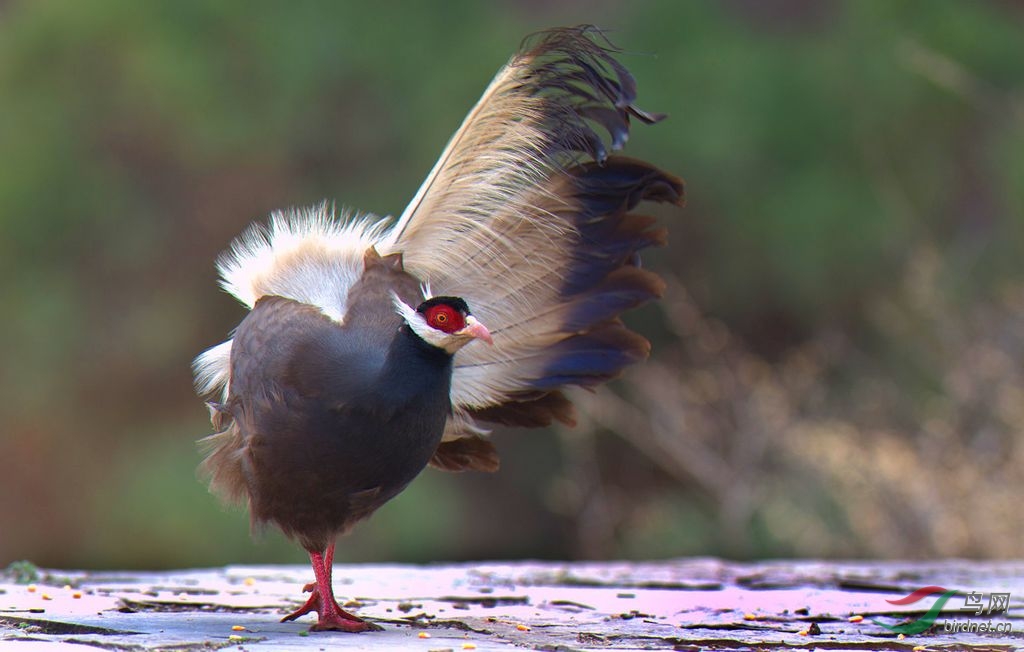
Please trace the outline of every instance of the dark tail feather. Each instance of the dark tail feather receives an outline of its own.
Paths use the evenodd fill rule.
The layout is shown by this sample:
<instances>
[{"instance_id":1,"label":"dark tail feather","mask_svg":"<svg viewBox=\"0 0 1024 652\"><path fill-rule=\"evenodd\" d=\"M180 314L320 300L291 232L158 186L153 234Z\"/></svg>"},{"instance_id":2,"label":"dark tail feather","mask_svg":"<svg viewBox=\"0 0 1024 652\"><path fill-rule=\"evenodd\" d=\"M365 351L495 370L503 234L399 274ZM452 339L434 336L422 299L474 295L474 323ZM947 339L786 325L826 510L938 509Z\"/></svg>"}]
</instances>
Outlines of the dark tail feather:
<instances>
[{"instance_id":1,"label":"dark tail feather","mask_svg":"<svg viewBox=\"0 0 1024 652\"><path fill-rule=\"evenodd\" d=\"M521 427L542 427L550 425L555 421L568 425L575 425L575 411L573 405L561 391L535 392L516 397L505 404L468 411L474 419L496 424Z\"/></svg>"},{"instance_id":2,"label":"dark tail feather","mask_svg":"<svg viewBox=\"0 0 1024 652\"><path fill-rule=\"evenodd\" d=\"M626 366L645 359L650 351L649 342L623 324L618 315L663 294L664 284L658 276L636 266L641 249L666 243L666 230L655 226L653 218L630 213L641 201L683 204L684 184L681 180L643 162L623 157L611 157L602 163L588 163L569 169L566 180L570 188L562 190L578 207L571 219L580 236L572 266L562 288L562 295L572 307L562 325L566 338L550 349L550 360L542 374L530 384L538 392L527 400L516 400L471 413L475 419L486 422L530 427L547 425L555 421L572 422L571 405L558 389L566 385L593 386L618 376Z\"/></svg>"}]
</instances>

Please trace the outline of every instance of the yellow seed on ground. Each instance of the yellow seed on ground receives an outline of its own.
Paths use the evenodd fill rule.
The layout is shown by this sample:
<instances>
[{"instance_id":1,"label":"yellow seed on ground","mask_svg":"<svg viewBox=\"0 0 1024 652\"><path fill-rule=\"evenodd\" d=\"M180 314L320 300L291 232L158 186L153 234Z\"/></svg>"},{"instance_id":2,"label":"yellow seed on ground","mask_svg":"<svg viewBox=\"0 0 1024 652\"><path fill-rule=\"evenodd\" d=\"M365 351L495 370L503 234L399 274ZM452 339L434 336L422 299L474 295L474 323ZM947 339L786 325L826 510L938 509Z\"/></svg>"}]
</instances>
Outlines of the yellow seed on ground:
<instances>
[{"instance_id":1,"label":"yellow seed on ground","mask_svg":"<svg viewBox=\"0 0 1024 652\"><path fill-rule=\"evenodd\" d=\"M26 588L27 592L33 593L37 591L37 586L34 584L29 584Z\"/></svg>"},{"instance_id":2,"label":"yellow seed on ground","mask_svg":"<svg viewBox=\"0 0 1024 652\"><path fill-rule=\"evenodd\" d=\"M83 597L83 593L80 591L75 591L71 596L75 599L80 599Z\"/></svg>"},{"instance_id":3,"label":"yellow seed on ground","mask_svg":"<svg viewBox=\"0 0 1024 652\"><path fill-rule=\"evenodd\" d=\"M430 638L430 634L426 632L419 632L418 637L422 639L425 639Z\"/></svg>"},{"instance_id":4,"label":"yellow seed on ground","mask_svg":"<svg viewBox=\"0 0 1024 652\"><path fill-rule=\"evenodd\" d=\"M67 584L62 588L66 591L68 591L72 589L71 585L69 584Z\"/></svg>"},{"instance_id":5,"label":"yellow seed on ground","mask_svg":"<svg viewBox=\"0 0 1024 652\"><path fill-rule=\"evenodd\" d=\"M462 649L469 650L473 650L477 647L475 643L468 642L462 644Z\"/></svg>"},{"instance_id":6,"label":"yellow seed on ground","mask_svg":"<svg viewBox=\"0 0 1024 652\"><path fill-rule=\"evenodd\" d=\"M245 631L245 627L240 625L235 625L231 627L233 631Z\"/></svg>"},{"instance_id":7,"label":"yellow seed on ground","mask_svg":"<svg viewBox=\"0 0 1024 652\"><path fill-rule=\"evenodd\" d=\"M757 620L757 618L756 614L751 613L747 613L742 617L747 621L752 621Z\"/></svg>"},{"instance_id":8,"label":"yellow seed on ground","mask_svg":"<svg viewBox=\"0 0 1024 652\"><path fill-rule=\"evenodd\" d=\"M530 631L530 627L527 626L522 624L519 624L515 627L520 631Z\"/></svg>"},{"instance_id":9,"label":"yellow seed on ground","mask_svg":"<svg viewBox=\"0 0 1024 652\"><path fill-rule=\"evenodd\" d=\"M246 577L243 581L243 584L247 586L253 586L256 582L254 578L250 577Z\"/></svg>"},{"instance_id":10,"label":"yellow seed on ground","mask_svg":"<svg viewBox=\"0 0 1024 652\"><path fill-rule=\"evenodd\" d=\"M864 617L861 615L855 615L848 618L849 622L854 623L858 623L863 621Z\"/></svg>"},{"instance_id":11,"label":"yellow seed on ground","mask_svg":"<svg viewBox=\"0 0 1024 652\"><path fill-rule=\"evenodd\" d=\"M905 640L906 636L904 635L906 634L900 633L897 638L897 640Z\"/></svg>"},{"instance_id":12,"label":"yellow seed on ground","mask_svg":"<svg viewBox=\"0 0 1024 652\"><path fill-rule=\"evenodd\" d=\"M240 641L244 640L244 636L234 635L230 635L228 638L229 641Z\"/></svg>"},{"instance_id":13,"label":"yellow seed on ground","mask_svg":"<svg viewBox=\"0 0 1024 652\"><path fill-rule=\"evenodd\" d=\"M53 597L46 593L44 593L40 595L43 600L51 600L53 599Z\"/></svg>"},{"instance_id":14,"label":"yellow seed on ground","mask_svg":"<svg viewBox=\"0 0 1024 652\"><path fill-rule=\"evenodd\" d=\"M927 649L926 646L920 645L921 646L916 646L913 648L913 652L923 652Z\"/></svg>"},{"instance_id":15,"label":"yellow seed on ground","mask_svg":"<svg viewBox=\"0 0 1024 652\"><path fill-rule=\"evenodd\" d=\"M798 633L798 635L803 636L808 636L809 634L809 630L805 629L804 630L800 630Z\"/></svg>"}]
</instances>

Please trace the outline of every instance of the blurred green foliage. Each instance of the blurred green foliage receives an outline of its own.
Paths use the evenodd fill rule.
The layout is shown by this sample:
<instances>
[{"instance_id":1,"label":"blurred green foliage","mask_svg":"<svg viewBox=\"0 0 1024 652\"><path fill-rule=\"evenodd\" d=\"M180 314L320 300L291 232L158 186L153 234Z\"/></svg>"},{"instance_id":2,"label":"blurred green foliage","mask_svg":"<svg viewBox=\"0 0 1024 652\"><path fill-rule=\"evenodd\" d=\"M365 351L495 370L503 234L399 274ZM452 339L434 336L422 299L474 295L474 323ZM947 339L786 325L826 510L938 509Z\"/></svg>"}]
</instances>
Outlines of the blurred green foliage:
<instances>
[{"instance_id":1,"label":"blurred green foliage","mask_svg":"<svg viewBox=\"0 0 1024 652\"><path fill-rule=\"evenodd\" d=\"M299 549L272 532L251 544L244 514L223 511L194 478L197 438L208 431L205 410L191 392L189 362L197 352L222 340L243 312L216 289L213 260L234 235L275 209L327 200L379 214L398 214L490 77L528 33L555 25L593 23L607 28L639 82L641 106L672 115L663 125L636 128L628 152L686 177L690 202L684 214L661 213L672 229L671 249L650 255L650 266L679 281L662 306L637 312L633 321L655 337L653 362L597 396L644 407L637 433L583 397L593 414L576 432L496 434L505 465L497 477L449 476L430 471L340 546L339 557L352 560L418 560L536 556L1022 554L1024 548L967 516L979 507L931 486L940 470L956 488L1000 506L1004 527L1021 482L1024 418L1012 409L1020 371L1017 294L1024 266L1024 10L1009 2L774 1L583 3L502 2L13 2L0 3L0 339L0 564L25 557L46 566L156 567L302 559ZM669 431L680 454L701 452L736 481L712 485L701 479L707 467L670 456L643 437ZM891 517L864 518L863 509L884 511L885 498L899 495ZM926 545L919 540L966 528L973 533ZM1007 393L993 408L982 396L987 386ZM867 448L863 468L849 463Z\"/></svg>"}]
</instances>

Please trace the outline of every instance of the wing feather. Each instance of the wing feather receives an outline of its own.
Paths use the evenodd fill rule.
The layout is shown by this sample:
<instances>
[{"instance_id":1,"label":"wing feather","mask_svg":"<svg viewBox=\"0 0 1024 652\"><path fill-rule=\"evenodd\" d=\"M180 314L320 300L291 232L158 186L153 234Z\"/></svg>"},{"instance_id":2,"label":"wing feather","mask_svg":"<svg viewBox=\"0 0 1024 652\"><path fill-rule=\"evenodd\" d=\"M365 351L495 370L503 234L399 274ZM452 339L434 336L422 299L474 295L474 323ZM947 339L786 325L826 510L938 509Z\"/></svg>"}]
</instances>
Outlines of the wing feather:
<instances>
[{"instance_id":1,"label":"wing feather","mask_svg":"<svg viewBox=\"0 0 1024 652\"><path fill-rule=\"evenodd\" d=\"M607 155L626 144L632 117L651 124L665 117L635 108L636 82L614 56L614 50L593 27L546 31L526 41L520 52L500 71L449 142L436 165L380 247L383 252L403 252L406 268L431 286L433 292L463 297L495 337L495 347L468 346L457 354L452 391L454 413L444 439L449 443L480 436L483 422L541 426L554 420L572 422L571 406L558 389L569 384L592 386L617 375L623 366L647 356L648 342L622 325L617 315L660 294L662 286L656 275L636 267L638 250L664 242L665 234L650 219L629 213L642 200L682 203L683 182L645 163ZM466 449L459 443L458 455L439 456L438 465L450 470Z\"/></svg>"},{"instance_id":2,"label":"wing feather","mask_svg":"<svg viewBox=\"0 0 1024 652\"><path fill-rule=\"evenodd\" d=\"M520 52L499 72L448 143L441 156L387 238L388 245L409 247L417 242L436 242L438 234L450 235L471 226L484 229L495 206L528 203L530 189L542 183L555 170L585 155L602 162L608 151L594 127L598 123L611 134L613 150L622 146L628 137L630 115L649 123L665 117L633 108L637 84L627 70L613 58L611 45L596 43L592 37L603 38L599 30L589 26L545 31L526 39ZM548 225L557 232L558 223Z\"/></svg>"}]
</instances>

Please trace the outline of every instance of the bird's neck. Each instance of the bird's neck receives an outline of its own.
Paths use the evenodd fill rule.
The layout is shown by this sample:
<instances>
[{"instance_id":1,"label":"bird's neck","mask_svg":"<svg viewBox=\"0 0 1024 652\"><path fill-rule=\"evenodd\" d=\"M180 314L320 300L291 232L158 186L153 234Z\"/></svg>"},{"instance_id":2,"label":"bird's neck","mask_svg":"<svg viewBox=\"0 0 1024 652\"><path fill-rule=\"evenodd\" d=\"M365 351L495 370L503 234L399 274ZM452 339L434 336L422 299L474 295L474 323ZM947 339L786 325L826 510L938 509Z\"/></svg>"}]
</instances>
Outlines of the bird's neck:
<instances>
[{"instance_id":1,"label":"bird's neck","mask_svg":"<svg viewBox=\"0 0 1024 652\"><path fill-rule=\"evenodd\" d=\"M452 354L441 348L431 344L415 333L408 324L402 324L398 330L392 343L392 351L397 350L407 354L417 355L425 360L441 365L450 365L453 358Z\"/></svg>"},{"instance_id":2,"label":"bird's neck","mask_svg":"<svg viewBox=\"0 0 1024 652\"><path fill-rule=\"evenodd\" d=\"M440 348L430 345L412 331L408 326L403 324L396 333L390 345L381 373L381 379L385 385L397 392L404 390L415 393L424 389L432 389L443 390L446 396L450 387L452 371L452 355Z\"/></svg>"}]
</instances>

